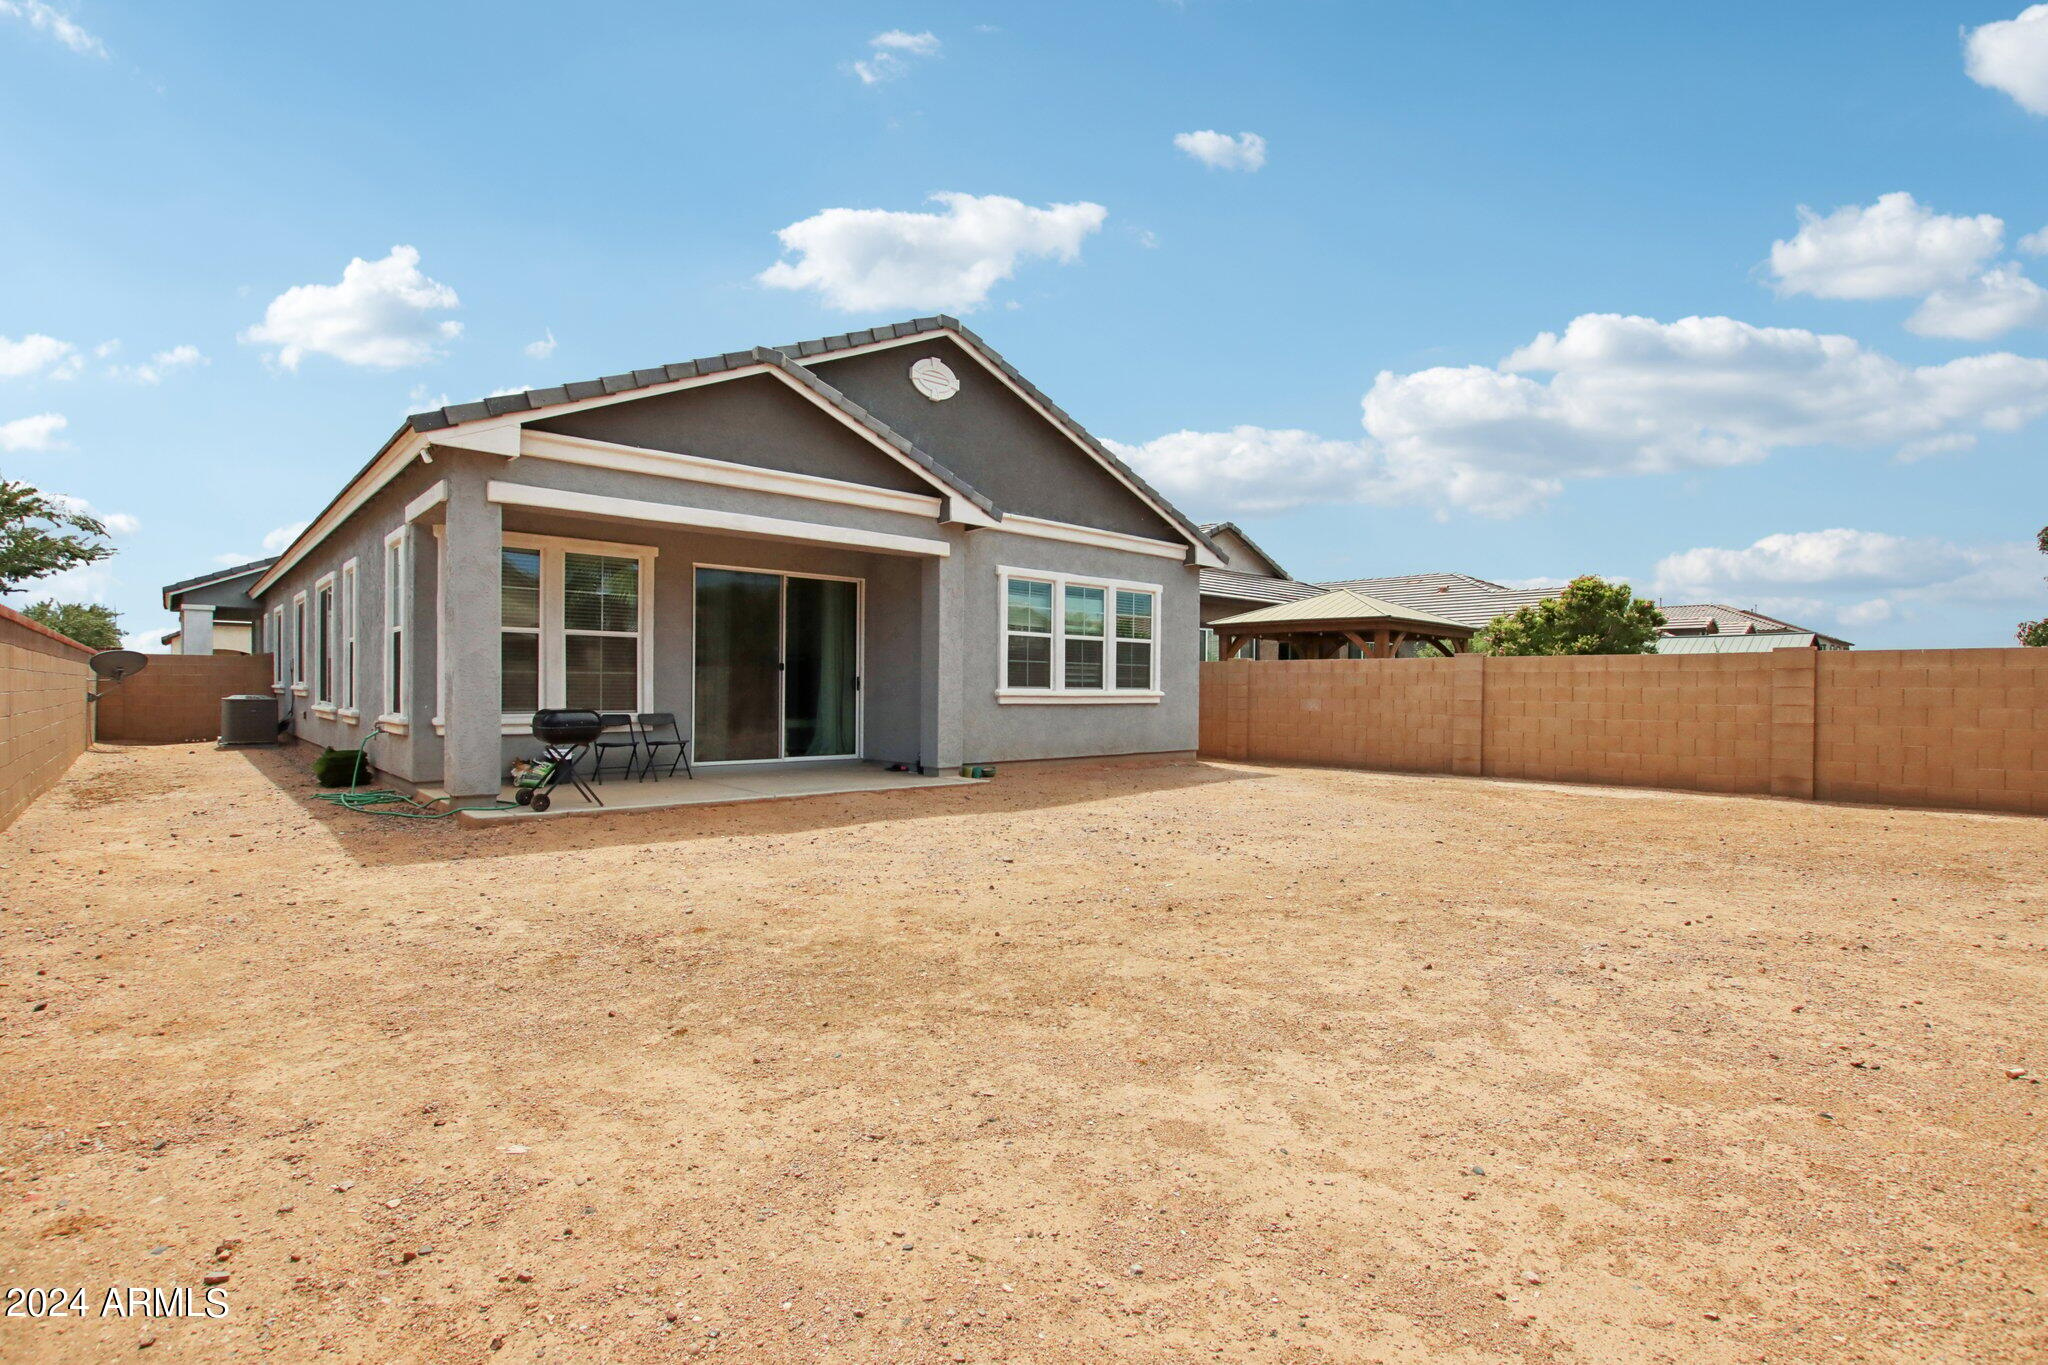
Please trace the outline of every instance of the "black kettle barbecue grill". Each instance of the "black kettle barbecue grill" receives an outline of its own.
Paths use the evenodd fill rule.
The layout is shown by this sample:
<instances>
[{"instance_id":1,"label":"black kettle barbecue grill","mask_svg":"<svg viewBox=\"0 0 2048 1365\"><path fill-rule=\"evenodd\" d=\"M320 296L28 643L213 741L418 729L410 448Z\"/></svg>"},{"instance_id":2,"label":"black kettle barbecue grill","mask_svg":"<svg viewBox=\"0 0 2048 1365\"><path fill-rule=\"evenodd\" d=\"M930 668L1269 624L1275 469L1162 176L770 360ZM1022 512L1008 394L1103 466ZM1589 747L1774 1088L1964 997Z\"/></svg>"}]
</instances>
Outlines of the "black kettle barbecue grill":
<instances>
[{"instance_id":1,"label":"black kettle barbecue grill","mask_svg":"<svg viewBox=\"0 0 2048 1365\"><path fill-rule=\"evenodd\" d=\"M535 712L532 724L532 735L544 745L544 758L552 767L538 787L516 791L515 800L537 811L548 809L553 789L565 779L592 804L602 806L602 801L576 772L576 766L602 731L603 724L598 713L589 710L543 709Z\"/></svg>"}]
</instances>

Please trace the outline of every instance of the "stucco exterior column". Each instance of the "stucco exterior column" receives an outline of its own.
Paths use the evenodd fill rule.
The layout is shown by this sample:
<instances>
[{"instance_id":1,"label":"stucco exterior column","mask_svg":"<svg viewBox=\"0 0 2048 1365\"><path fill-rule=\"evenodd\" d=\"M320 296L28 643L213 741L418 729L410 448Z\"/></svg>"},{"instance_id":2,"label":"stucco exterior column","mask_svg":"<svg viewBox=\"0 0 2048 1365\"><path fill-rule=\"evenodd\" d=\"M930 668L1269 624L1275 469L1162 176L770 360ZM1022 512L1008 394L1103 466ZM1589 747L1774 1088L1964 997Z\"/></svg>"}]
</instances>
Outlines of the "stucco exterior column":
<instances>
[{"instance_id":1,"label":"stucco exterior column","mask_svg":"<svg viewBox=\"0 0 2048 1365\"><path fill-rule=\"evenodd\" d=\"M938 771L952 770L965 761L962 697L966 670L974 662L968 658L965 627L964 570L958 555L924 560L921 578L921 620L919 650L920 704L920 753L926 768Z\"/></svg>"},{"instance_id":2,"label":"stucco exterior column","mask_svg":"<svg viewBox=\"0 0 2048 1365\"><path fill-rule=\"evenodd\" d=\"M442 548L443 582L439 585L443 635L440 643L444 789L457 805L495 799L502 784L500 645L501 612L499 586L502 516L499 506L486 500L481 471L451 469ZM430 708L432 697L421 699Z\"/></svg>"},{"instance_id":3,"label":"stucco exterior column","mask_svg":"<svg viewBox=\"0 0 2048 1365\"><path fill-rule=\"evenodd\" d=\"M214 651L214 605L184 604L180 610L181 637L178 652L188 655L211 655Z\"/></svg>"}]
</instances>

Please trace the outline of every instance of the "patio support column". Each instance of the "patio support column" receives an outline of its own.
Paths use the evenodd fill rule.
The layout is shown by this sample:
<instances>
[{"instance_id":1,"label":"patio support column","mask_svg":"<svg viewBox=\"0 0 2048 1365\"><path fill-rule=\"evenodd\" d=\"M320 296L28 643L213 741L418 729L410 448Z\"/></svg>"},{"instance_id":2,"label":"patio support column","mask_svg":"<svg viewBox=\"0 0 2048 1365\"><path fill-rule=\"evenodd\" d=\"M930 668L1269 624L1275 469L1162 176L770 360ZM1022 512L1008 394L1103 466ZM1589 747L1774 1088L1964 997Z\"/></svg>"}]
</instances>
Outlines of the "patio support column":
<instances>
[{"instance_id":1,"label":"patio support column","mask_svg":"<svg viewBox=\"0 0 2048 1365\"><path fill-rule=\"evenodd\" d=\"M929 771L943 772L958 768L966 759L964 748L963 703L966 670L988 668L992 661L970 657L965 627L963 554L923 560L921 575L920 692L919 750L922 762Z\"/></svg>"},{"instance_id":2,"label":"patio support column","mask_svg":"<svg viewBox=\"0 0 2048 1365\"><path fill-rule=\"evenodd\" d=\"M501 507L487 500L482 469L451 468L448 472L449 494L443 531L442 562L446 578L442 588L443 636L440 643L444 788L457 806L495 800L503 782L500 661L501 610L499 585L502 521Z\"/></svg>"}]
</instances>

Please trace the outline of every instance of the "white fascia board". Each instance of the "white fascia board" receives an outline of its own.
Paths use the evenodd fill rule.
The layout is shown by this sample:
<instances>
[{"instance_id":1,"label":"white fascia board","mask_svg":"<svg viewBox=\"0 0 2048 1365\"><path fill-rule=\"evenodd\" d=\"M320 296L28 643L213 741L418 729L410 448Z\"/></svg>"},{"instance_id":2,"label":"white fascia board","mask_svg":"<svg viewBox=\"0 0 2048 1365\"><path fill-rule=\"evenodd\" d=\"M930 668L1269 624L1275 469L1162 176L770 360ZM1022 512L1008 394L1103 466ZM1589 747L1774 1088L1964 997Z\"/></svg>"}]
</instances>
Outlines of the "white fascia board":
<instances>
[{"instance_id":1,"label":"white fascia board","mask_svg":"<svg viewBox=\"0 0 2048 1365\"><path fill-rule=\"evenodd\" d=\"M523 457L654 475L719 486L751 490L821 502L866 507L938 520L945 507L941 498L800 473L528 429L520 444Z\"/></svg>"},{"instance_id":2,"label":"white fascia board","mask_svg":"<svg viewBox=\"0 0 2048 1365\"><path fill-rule=\"evenodd\" d=\"M1137 485L1120 469L1108 462L1041 403L983 355L979 348L948 327L900 337L820 352L807 356L791 356L797 363L805 365L886 349L912 345L942 336L951 340L1051 426L1069 439L1090 458L1171 525L1178 527L1178 520L1156 498ZM1202 567L1227 568L1227 561L1206 548L1196 538L1189 536L1186 543L1192 554L1192 562Z\"/></svg>"},{"instance_id":3,"label":"white fascia board","mask_svg":"<svg viewBox=\"0 0 2048 1365\"><path fill-rule=\"evenodd\" d=\"M912 556L947 557L952 547L943 541L815 523L565 491L494 480L486 485L486 498L494 503L598 518L678 526L745 536L823 544Z\"/></svg>"},{"instance_id":4,"label":"white fascia board","mask_svg":"<svg viewBox=\"0 0 2048 1365\"><path fill-rule=\"evenodd\" d=\"M509 416L499 419L469 423L440 429L430 434L431 444L445 448L459 449L513 459L519 456L522 419Z\"/></svg>"},{"instance_id":5,"label":"white fascia board","mask_svg":"<svg viewBox=\"0 0 2048 1365\"><path fill-rule=\"evenodd\" d=\"M1184 544L1157 540L1124 533L1007 513L995 529L1012 534L1086 545L1180 561L1185 561L1188 547Z\"/></svg>"}]
</instances>

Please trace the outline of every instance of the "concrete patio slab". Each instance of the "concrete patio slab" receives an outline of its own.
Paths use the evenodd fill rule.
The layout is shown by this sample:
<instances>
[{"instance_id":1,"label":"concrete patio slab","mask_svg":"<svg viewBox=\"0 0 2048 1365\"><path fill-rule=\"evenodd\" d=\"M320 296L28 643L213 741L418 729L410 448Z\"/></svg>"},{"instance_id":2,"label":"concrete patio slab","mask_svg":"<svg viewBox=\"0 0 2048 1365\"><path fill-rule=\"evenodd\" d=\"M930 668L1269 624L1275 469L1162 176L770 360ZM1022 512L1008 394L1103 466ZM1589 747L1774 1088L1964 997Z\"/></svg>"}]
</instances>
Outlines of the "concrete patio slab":
<instances>
[{"instance_id":1,"label":"concrete patio slab","mask_svg":"<svg viewBox=\"0 0 2048 1365\"><path fill-rule=\"evenodd\" d=\"M592 786L602 805L592 805L566 782L552 793L549 811L539 813L527 808L463 811L459 818L476 823L545 819L615 812L853 793L971 785L977 780L954 775L893 772L878 764L854 761L801 764L700 765L693 779L682 774L643 780L614 777ZM501 791L502 800L514 800L512 787Z\"/></svg>"}]
</instances>

